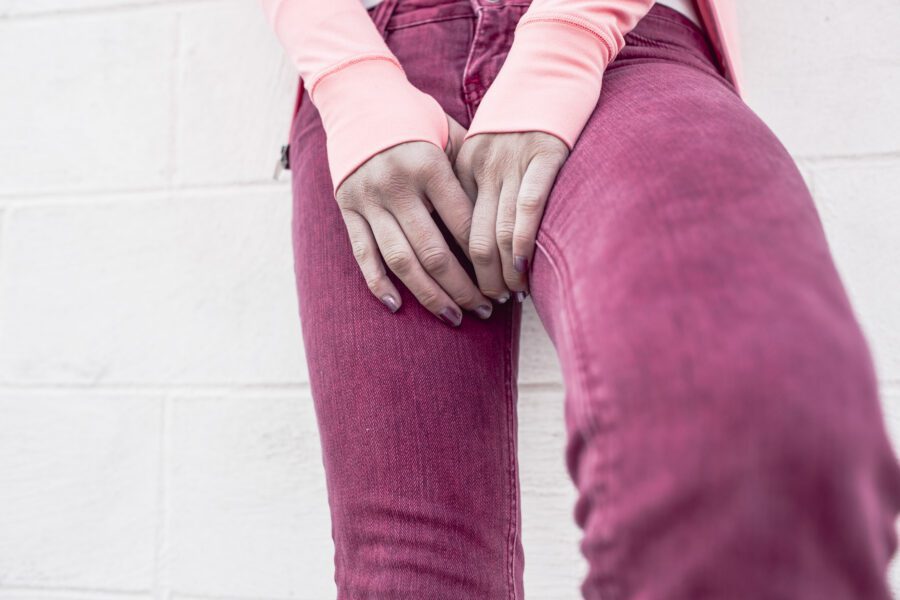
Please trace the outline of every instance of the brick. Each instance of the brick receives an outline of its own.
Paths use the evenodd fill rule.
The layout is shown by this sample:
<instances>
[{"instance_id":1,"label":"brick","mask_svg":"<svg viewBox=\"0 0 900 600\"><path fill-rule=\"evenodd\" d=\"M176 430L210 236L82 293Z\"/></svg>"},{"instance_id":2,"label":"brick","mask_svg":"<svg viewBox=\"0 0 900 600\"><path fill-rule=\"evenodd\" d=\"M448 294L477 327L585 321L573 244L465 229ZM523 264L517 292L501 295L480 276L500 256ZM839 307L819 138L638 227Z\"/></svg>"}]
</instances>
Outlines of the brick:
<instances>
[{"instance_id":1,"label":"brick","mask_svg":"<svg viewBox=\"0 0 900 600\"><path fill-rule=\"evenodd\" d=\"M545 391L533 390L526 387L521 391L518 408L519 420L519 462L522 497L523 540L526 560L525 581L526 596L548 600L569 600L574 597L587 571L586 563L579 551L581 534L572 516L576 497L575 489L567 473L565 464L564 396L563 391Z\"/></svg>"},{"instance_id":2,"label":"brick","mask_svg":"<svg viewBox=\"0 0 900 600\"><path fill-rule=\"evenodd\" d=\"M0 541L0 579L4 588L29 587L99 588L121 590L148 590L152 587L158 507L159 439L161 420L160 398L145 394L81 391L3 391L0 395L0 474Z\"/></svg>"},{"instance_id":3,"label":"brick","mask_svg":"<svg viewBox=\"0 0 900 600\"><path fill-rule=\"evenodd\" d=\"M884 153L900 151L900 119L890 118L896 111L896 99L900 94L900 70L892 57L900 56L900 37L896 33L900 17L900 4L894 0L869 0L853 3L853 10L840 0L799 0L788 2L777 0L755 0L751 2L737 2L745 68L745 99L774 130L793 154L800 156L844 156L862 153Z\"/></svg>"},{"instance_id":4,"label":"brick","mask_svg":"<svg viewBox=\"0 0 900 600\"><path fill-rule=\"evenodd\" d=\"M335 596L332 565L333 548L321 455L312 402L305 394L246 395L177 397L173 406L169 472L171 508L170 585L177 594L253 598L285 598L313 600Z\"/></svg>"},{"instance_id":5,"label":"brick","mask_svg":"<svg viewBox=\"0 0 900 600\"><path fill-rule=\"evenodd\" d=\"M519 369L519 384L525 384L562 383L562 376L555 349L549 337L543 327L531 301L529 299L524 305L523 311L520 344Z\"/></svg>"},{"instance_id":6,"label":"brick","mask_svg":"<svg viewBox=\"0 0 900 600\"><path fill-rule=\"evenodd\" d=\"M275 35L265 18L258 2L242 2L237 4L208 3L184 9L180 23L181 62L178 79L179 106L176 132L177 156L176 180L180 184L191 184L260 181L270 180L281 144L286 143L298 79L297 71L289 65Z\"/></svg>"},{"instance_id":7,"label":"brick","mask_svg":"<svg viewBox=\"0 0 900 600\"><path fill-rule=\"evenodd\" d=\"M0 80L10 93L0 94L0 154L3 158L0 195L49 191L145 187L165 184L170 153L172 53L175 46L175 15L159 12L128 12L122 13L73 15L63 18L17 19L0 21L0 55L16 59L0 61Z\"/></svg>"},{"instance_id":8,"label":"brick","mask_svg":"<svg viewBox=\"0 0 900 600\"><path fill-rule=\"evenodd\" d=\"M106 8L121 8L138 5L143 6L152 3L174 2L179 0L5 0L0 7L0 17L7 18L21 16L33 16L37 15L48 16L57 14L96 10Z\"/></svg>"},{"instance_id":9,"label":"brick","mask_svg":"<svg viewBox=\"0 0 900 600\"><path fill-rule=\"evenodd\" d=\"M301 334L294 289L290 233L290 198L282 189L169 197L159 196L83 204L69 203L19 207L8 212L4 253L5 276L0 283L0 381L20 383L141 384L232 383L301 383L306 379Z\"/></svg>"}]
</instances>

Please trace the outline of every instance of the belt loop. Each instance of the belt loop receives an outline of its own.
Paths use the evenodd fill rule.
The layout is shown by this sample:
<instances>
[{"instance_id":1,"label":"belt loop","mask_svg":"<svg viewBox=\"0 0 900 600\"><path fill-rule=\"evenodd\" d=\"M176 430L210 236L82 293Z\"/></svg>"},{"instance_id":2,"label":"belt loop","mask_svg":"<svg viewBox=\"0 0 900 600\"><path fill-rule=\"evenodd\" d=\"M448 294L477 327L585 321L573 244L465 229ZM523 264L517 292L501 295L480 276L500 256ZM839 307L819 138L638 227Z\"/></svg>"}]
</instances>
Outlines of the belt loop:
<instances>
[{"instance_id":1,"label":"belt loop","mask_svg":"<svg viewBox=\"0 0 900 600\"><path fill-rule=\"evenodd\" d=\"M374 7L371 17L377 29L382 36L382 37L386 37L386 30L390 20L390 18L399 2L399 0L383 0Z\"/></svg>"}]
</instances>

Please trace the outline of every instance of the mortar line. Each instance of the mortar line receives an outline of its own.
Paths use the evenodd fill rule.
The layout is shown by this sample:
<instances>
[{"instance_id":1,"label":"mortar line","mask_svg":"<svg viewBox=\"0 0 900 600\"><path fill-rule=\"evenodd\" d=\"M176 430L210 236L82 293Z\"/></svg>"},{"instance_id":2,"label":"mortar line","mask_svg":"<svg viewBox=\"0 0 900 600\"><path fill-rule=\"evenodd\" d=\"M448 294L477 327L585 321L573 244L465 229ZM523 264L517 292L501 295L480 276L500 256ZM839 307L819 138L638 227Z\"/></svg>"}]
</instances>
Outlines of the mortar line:
<instances>
[{"instance_id":1,"label":"mortar line","mask_svg":"<svg viewBox=\"0 0 900 600\"><path fill-rule=\"evenodd\" d=\"M170 470L172 453L171 446L172 408L172 393L165 395L161 402L159 443L158 483L157 498L157 519L156 540L154 560L154 583L153 596L155 600L168 600L171 596L169 562L171 538Z\"/></svg>"},{"instance_id":2,"label":"mortar line","mask_svg":"<svg viewBox=\"0 0 900 600\"><path fill-rule=\"evenodd\" d=\"M278 392L285 393L308 392L310 388L308 383L260 383L246 384L204 383L165 384L155 383L130 383L126 382L106 384L65 382L61 383L11 383L5 382L0 384L0 392L8 391L43 392L55 393L77 391L89 391L110 393L115 392L136 392L150 394L170 393L175 394L198 394L229 393L244 394L266 392Z\"/></svg>"},{"instance_id":3,"label":"mortar line","mask_svg":"<svg viewBox=\"0 0 900 600\"><path fill-rule=\"evenodd\" d=\"M814 166L821 166L838 165L846 163L855 164L868 161L879 162L889 162L900 160L900 150L893 151L849 154L798 155L794 156L794 160L799 163L808 163Z\"/></svg>"},{"instance_id":4,"label":"mortar line","mask_svg":"<svg viewBox=\"0 0 900 600\"><path fill-rule=\"evenodd\" d=\"M17 583L10 584L5 582L0 591L0 600L4 598L21 598L23 594L41 594L41 597L70 598L76 598L80 600L87 594L107 598L148 598L149 590L122 589L87 586L83 587L79 586L46 586Z\"/></svg>"},{"instance_id":5,"label":"mortar line","mask_svg":"<svg viewBox=\"0 0 900 600\"><path fill-rule=\"evenodd\" d=\"M234 3L229 0L142 0L125 4L119 3L112 3L93 6L85 6L74 8L59 8L25 12L10 12L0 13L0 25L12 24L17 21L29 21L58 18L69 18L86 17L107 14L116 14L149 10L167 10L173 7L179 8L216 4Z\"/></svg>"},{"instance_id":6,"label":"mortar line","mask_svg":"<svg viewBox=\"0 0 900 600\"><path fill-rule=\"evenodd\" d=\"M76 204L82 202L142 200L183 196L213 196L219 194L245 194L249 191L265 192L280 191L289 193L291 184L287 181L268 181L261 179L240 182L159 186L152 186L141 188L119 188L72 190L54 190L11 192L0 192L0 207L37 206Z\"/></svg>"}]
</instances>

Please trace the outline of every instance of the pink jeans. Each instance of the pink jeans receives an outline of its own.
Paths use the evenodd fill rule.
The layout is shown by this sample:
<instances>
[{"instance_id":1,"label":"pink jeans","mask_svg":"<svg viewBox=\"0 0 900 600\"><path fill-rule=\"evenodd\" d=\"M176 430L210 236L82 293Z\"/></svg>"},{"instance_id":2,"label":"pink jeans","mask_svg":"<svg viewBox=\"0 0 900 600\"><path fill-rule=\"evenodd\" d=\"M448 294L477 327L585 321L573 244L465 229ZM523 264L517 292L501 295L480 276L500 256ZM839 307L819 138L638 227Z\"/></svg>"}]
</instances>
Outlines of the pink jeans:
<instances>
[{"instance_id":1,"label":"pink jeans","mask_svg":"<svg viewBox=\"0 0 900 600\"><path fill-rule=\"evenodd\" d=\"M900 471L885 434L870 354L832 261L812 199L790 155L723 78L704 32L673 9L656 5L627 38L627 46L609 68L599 104L558 178L543 219L529 281L534 305L558 352L565 380L566 465L579 495L575 511L589 572L580 590L587 599L888 599L884 570L895 548L894 519L900 508ZM517 470L517 379L521 304L498 305L487 322L468 315L459 329L439 323L395 278L404 307L393 315L368 290L355 261L331 188L321 120L308 98L302 102L292 130L295 265L303 335L322 444L332 521L339 599L519 599L523 597L520 492ZM371 15L414 84L437 98L449 114L466 126L503 61L528 0L385 0Z\"/></svg>"}]
</instances>

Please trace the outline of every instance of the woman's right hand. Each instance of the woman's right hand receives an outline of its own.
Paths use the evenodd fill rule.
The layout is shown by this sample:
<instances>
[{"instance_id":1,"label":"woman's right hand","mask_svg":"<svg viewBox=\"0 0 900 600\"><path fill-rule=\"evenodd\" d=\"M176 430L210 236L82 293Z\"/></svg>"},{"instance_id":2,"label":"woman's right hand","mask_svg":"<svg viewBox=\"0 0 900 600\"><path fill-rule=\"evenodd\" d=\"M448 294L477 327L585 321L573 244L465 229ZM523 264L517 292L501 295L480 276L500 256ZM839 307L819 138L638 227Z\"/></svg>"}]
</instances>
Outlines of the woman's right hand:
<instances>
[{"instance_id":1,"label":"woman's right hand","mask_svg":"<svg viewBox=\"0 0 900 600\"><path fill-rule=\"evenodd\" d=\"M401 296L386 272L384 263L431 313L452 326L458 326L463 318L460 307L473 311L484 320L492 313L492 302L482 294L450 249L431 214L435 209L461 248L467 253L473 205L454 174L451 160L461 144L465 129L449 116L450 138L446 152L429 142L406 142L387 149L372 157L343 181L335 193L350 239L354 255L371 292L394 313L401 307Z\"/></svg>"}]
</instances>

